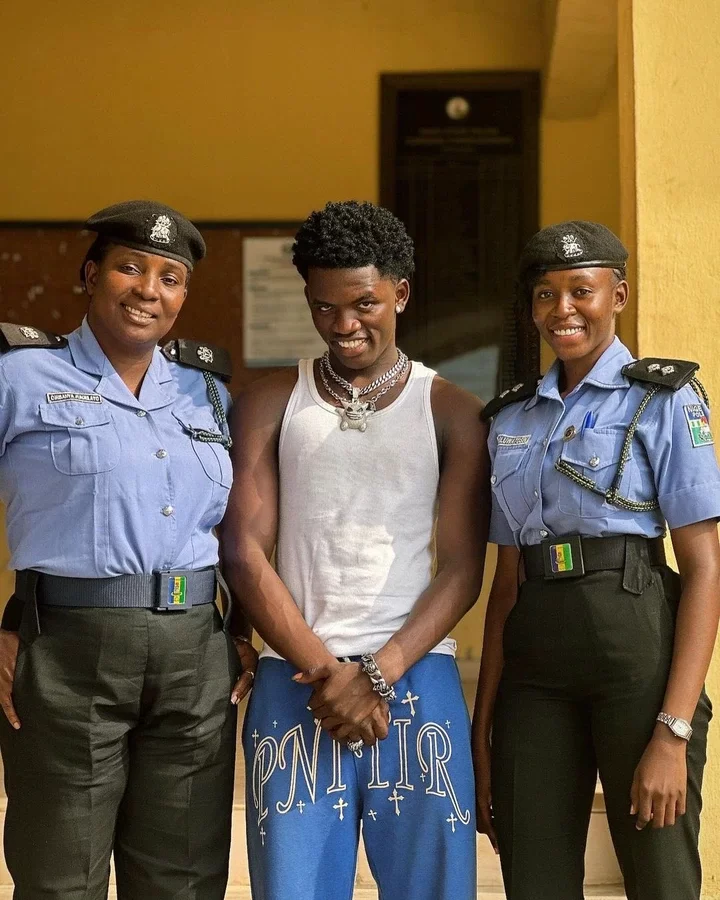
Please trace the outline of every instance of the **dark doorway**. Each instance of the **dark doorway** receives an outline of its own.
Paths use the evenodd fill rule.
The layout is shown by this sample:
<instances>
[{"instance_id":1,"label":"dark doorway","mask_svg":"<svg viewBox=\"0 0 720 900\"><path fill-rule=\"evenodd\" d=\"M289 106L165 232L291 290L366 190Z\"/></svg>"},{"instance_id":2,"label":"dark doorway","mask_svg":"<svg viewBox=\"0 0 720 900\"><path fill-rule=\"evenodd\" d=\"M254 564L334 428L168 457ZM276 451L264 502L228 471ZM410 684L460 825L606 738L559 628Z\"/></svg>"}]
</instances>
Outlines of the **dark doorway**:
<instances>
[{"instance_id":1,"label":"dark doorway","mask_svg":"<svg viewBox=\"0 0 720 900\"><path fill-rule=\"evenodd\" d=\"M412 301L399 321L399 342L405 351L487 400L499 390L539 373L539 344L526 304L515 302L513 286L515 265L524 242L538 229L538 158L539 76L533 72L456 73L381 75L381 202L403 219L416 245L417 264Z\"/></svg>"}]
</instances>

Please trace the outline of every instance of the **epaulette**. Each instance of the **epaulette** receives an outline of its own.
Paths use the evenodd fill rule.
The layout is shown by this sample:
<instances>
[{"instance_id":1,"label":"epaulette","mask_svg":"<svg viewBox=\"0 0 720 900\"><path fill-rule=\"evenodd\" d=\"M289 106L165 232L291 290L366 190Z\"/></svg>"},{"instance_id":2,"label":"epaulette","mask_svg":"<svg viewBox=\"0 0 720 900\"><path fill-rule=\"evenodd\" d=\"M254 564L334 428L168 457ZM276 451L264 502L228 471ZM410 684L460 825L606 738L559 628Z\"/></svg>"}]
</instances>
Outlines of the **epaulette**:
<instances>
[{"instance_id":1,"label":"epaulette","mask_svg":"<svg viewBox=\"0 0 720 900\"><path fill-rule=\"evenodd\" d=\"M46 349L59 349L67 346L67 339L56 334L29 326L22 326L11 323L0 323L0 352L6 352L18 348L32 347Z\"/></svg>"},{"instance_id":2,"label":"epaulette","mask_svg":"<svg viewBox=\"0 0 720 900\"><path fill-rule=\"evenodd\" d=\"M230 355L225 349L212 345L185 339L178 339L167 342L162 348L162 353L168 360L209 372L217 376L222 382L229 382L232 377L232 363Z\"/></svg>"},{"instance_id":3,"label":"epaulette","mask_svg":"<svg viewBox=\"0 0 720 900\"><path fill-rule=\"evenodd\" d=\"M481 413L480 417L482 421L487 421L493 417L503 408L513 403L529 399L535 395L540 380L531 380L516 385L511 388L504 391L487 403Z\"/></svg>"},{"instance_id":4,"label":"epaulette","mask_svg":"<svg viewBox=\"0 0 720 900\"><path fill-rule=\"evenodd\" d=\"M656 358L644 358L626 365L622 369L622 374L633 380L655 384L676 391L692 381L699 368L699 363L690 361Z\"/></svg>"}]
</instances>

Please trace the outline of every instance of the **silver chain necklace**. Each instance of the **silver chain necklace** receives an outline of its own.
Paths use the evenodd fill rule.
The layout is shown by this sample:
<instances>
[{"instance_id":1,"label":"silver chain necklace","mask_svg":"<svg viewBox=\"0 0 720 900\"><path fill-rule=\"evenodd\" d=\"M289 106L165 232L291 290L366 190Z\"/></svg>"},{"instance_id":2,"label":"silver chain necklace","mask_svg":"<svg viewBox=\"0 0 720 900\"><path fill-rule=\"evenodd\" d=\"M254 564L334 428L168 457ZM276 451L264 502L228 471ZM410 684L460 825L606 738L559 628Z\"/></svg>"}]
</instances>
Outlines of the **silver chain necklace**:
<instances>
[{"instance_id":1,"label":"silver chain necklace","mask_svg":"<svg viewBox=\"0 0 720 900\"><path fill-rule=\"evenodd\" d=\"M385 394L396 385L405 372L409 363L408 356L398 349L398 358L395 364L383 374L361 389L354 386L335 372L330 362L329 355L327 351L321 359L319 368L321 379L326 390L343 408L337 411L340 415L340 427L343 432L350 429L366 432L368 415L376 411L376 402ZM348 400L342 397L329 385L328 376L350 395ZM382 388L375 395L367 400L360 399L378 388Z\"/></svg>"}]
</instances>

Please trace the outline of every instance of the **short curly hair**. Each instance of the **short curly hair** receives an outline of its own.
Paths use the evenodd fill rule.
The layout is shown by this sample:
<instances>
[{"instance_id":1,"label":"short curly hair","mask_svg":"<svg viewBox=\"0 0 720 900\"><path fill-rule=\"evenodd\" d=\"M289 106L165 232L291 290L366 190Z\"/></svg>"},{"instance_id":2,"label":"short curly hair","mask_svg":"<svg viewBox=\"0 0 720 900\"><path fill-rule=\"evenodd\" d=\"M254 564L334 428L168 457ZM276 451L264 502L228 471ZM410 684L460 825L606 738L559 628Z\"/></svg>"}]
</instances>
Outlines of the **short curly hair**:
<instances>
[{"instance_id":1,"label":"short curly hair","mask_svg":"<svg viewBox=\"0 0 720 900\"><path fill-rule=\"evenodd\" d=\"M312 212L297 232L293 246L293 263L306 282L310 268L349 269L374 265L382 276L389 276L397 280L410 277L414 270L414 245L402 222L388 210L369 202L346 201L329 203L321 210Z\"/></svg>"}]
</instances>

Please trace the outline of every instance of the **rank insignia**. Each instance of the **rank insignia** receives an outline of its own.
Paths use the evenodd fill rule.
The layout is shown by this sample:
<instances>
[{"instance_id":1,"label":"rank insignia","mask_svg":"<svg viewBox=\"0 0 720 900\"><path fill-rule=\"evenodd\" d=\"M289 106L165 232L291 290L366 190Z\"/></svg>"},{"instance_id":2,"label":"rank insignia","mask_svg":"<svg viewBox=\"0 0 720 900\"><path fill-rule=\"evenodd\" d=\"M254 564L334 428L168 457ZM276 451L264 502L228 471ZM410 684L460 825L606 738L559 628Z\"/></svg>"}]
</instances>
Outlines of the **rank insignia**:
<instances>
[{"instance_id":1,"label":"rank insignia","mask_svg":"<svg viewBox=\"0 0 720 900\"><path fill-rule=\"evenodd\" d=\"M180 607L186 605L186 576L173 576L168 579L168 592L167 603L168 607Z\"/></svg>"},{"instance_id":2,"label":"rank insignia","mask_svg":"<svg viewBox=\"0 0 720 900\"><path fill-rule=\"evenodd\" d=\"M693 448L715 444L711 430L708 419L701 404L691 404L683 406L685 415L690 431Z\"/></svg>"},{"instance_id":3,"label":"rank insignia","mask_svg":"<svg viewBox=\"0 0 720 900\"><path fill-rule=\"evenodd\" d=\"M552 572L558 574L573 571L573 566L572 547L568 542L561 544L555 544L550 546L550 560Z\"/></svg>"}]
</instances>

